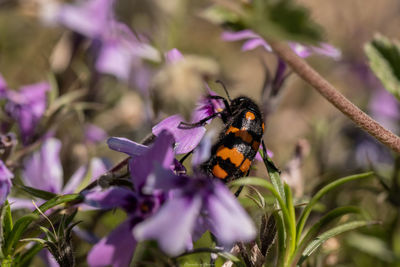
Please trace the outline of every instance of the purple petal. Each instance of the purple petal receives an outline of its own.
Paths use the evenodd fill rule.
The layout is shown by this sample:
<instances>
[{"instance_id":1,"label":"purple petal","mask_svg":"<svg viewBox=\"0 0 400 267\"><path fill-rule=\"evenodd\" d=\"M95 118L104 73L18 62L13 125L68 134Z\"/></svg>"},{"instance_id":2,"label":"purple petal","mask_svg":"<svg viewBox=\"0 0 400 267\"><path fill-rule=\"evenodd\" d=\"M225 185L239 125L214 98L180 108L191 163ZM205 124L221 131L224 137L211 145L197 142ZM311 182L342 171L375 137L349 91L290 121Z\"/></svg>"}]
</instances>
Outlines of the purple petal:
<instances>
[{"instance_id":1,"label":"purple petal","mask_svg":"<svg viewBox=\"0 0 400 267\"><path fill-rule=\"evenodd\" d=\"M143 155L136 157L131 160L129 164L132 178L135 188L138 192L146 183L146 181L151 173L155 171L154 170L155 164L159 164L166 169L170 169L174 159L174 154L172 146L174 142L174 138L170 133L166 131L162 131L156 139L154 143Z\"/></svg>"},{"instance_id":2,"label":"purple petal","mask_svg":"<svg viewBox=\"0 0 400 267\"><path fill-rule=\"evenodd\" d=\"M214 193L207 198L207 208L211 225L211 231L224 246L228 246L237 241L242 241L247 242L253 240L256 234L256 230L254 224L251 219L230 191L221 183L215 183Z\"/></svg>"},{"instance_id":3,"label":"purple petal","mask_svg":"<svg viewBox=\"0 0 400 267\"><path fill-rule=\"evenodd\" d=\"M56 18L57 22L72 30L85 36L91 38L93 38L101 35L108 25L114 16L112 6L114 2L113 0L90 0L86 1L82 1L78 4L73 5L69 4L62 5L59 10L58 15Z\"/></svg>"},{"instance_id":4,"label":"purple petal","mask_svg":"<svg viewBox=\"0 0 400 267\"><path fill-rule=\"evenodd\" d=\"M60 151L61 147L61 142L54 138L48 138L42 145L39 151L35 152L29 159L24 161L24 169L22 173L22 178L25 184L32 187L51 192L56 194L61 193L61 189L63 184L63 177L62 168L59 156Z\"/></svg>"},{"instance_id":5,"label":"purple petal","mask_svg":"<svg viewBox=\"0 0 400 267\"><path fill-rule=\"evenodd\" d=\"M252 50L260 46L264 47L265 50L269 52L272 52L272 48L269 45L264 39L260 38L253 38L255 39L250 39L250 40L245 42L242 47L242 51L247 51Z\"/></svg>"},{"instance_id":6,"label":"purple petal","mask_svg":"<svg viewBox=\"0 0 400 267\"><path fill-rule=\"evenodd\" d=\"M155 165L153 173L149 175L144 186L143 187L142 192L145 194L150 194L156 190L162 190L163 192L167 192L174 189L182 187L190 181L188 177L175 175L173 171L168 169L163 168L159 165Z\"/></svg>"},{"instance_id":7,"label":"purple petal","mask_svg":"<svg viewBox=\"0 0 400 267\"><path fill-rule=\"evenodd\" d=\"M111 265L114 267L124 267L129 266L132 258L133 252L137 244L131 232L132 226L131 220L126 220L109 234L110 235L100 240L92 249L89 253L87 259L89 266L93 267L102 266L107 266Z\"/></svg>"},{"instance_id":8,"label":"purple petal","mask_svg":"<svg viewBox=\"0 0 400 267\"><path fill-rule=\"evenodd\" d=\"M3 162L3 161L0 160L0 206L4 204L5 200L6 200L11 188L12 184L11 180L14 176L13 175L8 169Z\"/></svg>"},{"instance_id":9,"label":"purple petal","mask_svg":"<svg viewBox=\"0 0 400 267\"><path fill-rule=\"evenodd\" d=\"M130 47L125 45L117 40L110 40L103 42L98 58L96 62L96 70L101 73L111 74L123 81L128 81L130 76L133 57Z\"/></svg>"},{"instance_id":10,"label":"purple petal","mask_svg":"<svg viewBox=\"0 0 400 267\"><path fill-rule=\"evenodd\" d=\"M100 158L93 158L90 163L90 165L89 170L88 170L86 166L81 166L71 177L67 183L64 187L63 192L63 194L69 194L75 192L79 187L83 181L88 171L90 172L91 177L90 181L94 180L106 172L107 170L106 166Z\"/></svg>"},{"instance_id":11,"label":"purple petal","mask_svg":"<svg viewBox=\"0 0 400 267\"><path fill-rule=\"evenodd\" d=\"M0 75L0 99L5 98L7 93L8 87L7 89L7 84L5 80L1 74Z\"/></svg>"},{"instance_id":12,"label":"purple petal","mask_svg":"<svg viewBox=\"0 0 400 267\"><path fill-rule=\"evenodd\" d=\"M307 46L305 46L301 44L293 42L289 42L289 45L294 52L300 57L305 58L311 55L312 53L311 49Z\"/></svg>"},{"instance_id":13,"label":"purple petal","mask_svg":"<svg viewBox=\"0 0 400 267\"><path fill-rule=\"evenodd\" d=\"M371 110L371 114L376 117L387 117L393 119L398 119L400 116L400 110L399 105L397 100L394 96L384 89L382 88L378 88L380 89L375 90L371 98L371 100L369 104L369 109Z\"/></svg>"},{"instance_id":14,"label":"purple petal","mask_svg":"<svg viewBox=\"0 0 400 267\"><path fill-rule=\"evenodd\" d=\"M336 60L338 60L340 59L342 55L340 50L329 44L325 43L320 43L320 45L318 46L313 46L312 49L315 54L318 54L330 57Z\"/></svg>"},{"instance_id":15,"label":"purple petal","mask_svg":"<svg viewBox=\"0 0 400 267\"><path fill-rule=\"evenodd\" d=\"M89 143L93 143L94 144L99 143L105 140L107 137L108 136L106 132L101 128L93 124L86 124L85 129L85 133L84 131L85 136L85 140Z\"/></svg>"},{"instance_id":16,"label":"purple petal","mask_svg":"<svg viewBox=\"0 0 400 267\"><path fill-rule=\"evenodd\" d=\"M212 141L215 134L215 132L213 131L209 131L203 138L199 144L199 145L195 150L192 157L192 163L193 167L199 166L204 162L209 159L211 153Z\"/></svg>"},{"instance_id":17,"label":"purple petal","mask_svg":"<svg viewBox=\"0 0 400 267\"><path fill-rule=\"evenodd\" d=\"M182 129L178 128L179 124L185 120L179 115L174 115L165 119L153 127L152 131L154 135L158 136L163 130L167 130L172 133L175 139L175 152L178 154L182 154L187 153L191 151L198 145L205 133L206 129L203 127L198 127L190 129Z\"/></svg>"},{"instance_id":18,"label":"purple petal","mask_svg":"<svg viewBox=\"0 0 400 267\"><path fill-rule=\"evenodd\" d=\"M125 207L123 208L129 207L135 204L136 200L136 196L134 192L130 190L120 187L116 187L106 190L101 190L96 189L88 192L84 192L85 203L89 205L97 208L106 209L110 209L118 207Z\"/></svg>"},{"instance_id":19,"label":"purple petal","mask_svg":"<svg viewBox=\"0 0 400 267\"><path fill-rule=\"evenodd\" d=\"M68 181L63 190L62 189L63 194L70 194L74 192L79 186L82 182L87 172L87 170L86 166L81 166L81 167L77 169Z\"/></svg>"},{"instance_id":20,"label":"purple petal","mask_svg":"<svg viewBox=\"0 0 400 267\"><path fill-rule=\"evenodd\" d=\"M153 239L157 240L160 247L163 251L172 256L176 256L184 251L193 231L196 219L199 214L201 205L201 199L197 197L195 198L178 198L169 200L157 213L148 219L134 227L133 232L136 239L141 240Z\"/></svg>"},{"instance_id":21,"label":"purple petal","mask_svg":"<svg viewBox=\"0 0 400 267\"><path fill-rule=\"evenodd\" d=\"M110 149L128 154L130 156L136 156L140 155L144 153L148 150L148 147L132 141L126 138L122 137L112 137L107 140L107 143Z\"/></svg>"},{"instance_id":22,"label":"purple petal","mask_svg":"<svg viewBox=\"0 0 400 267\"><path fill-rule=\"evenodd\" d=\"M7 94L8 101L5 107L6 111L12 118L18 122L23 140L23 142L25 145L33 134L36 126L44 113L46 109L46 92L51 89L49 83L43 82L44 83L39 83L22 87L19 91L8 91Z\"/></svg>"},{"instance_id":23,"label":"purple petal","mask_svg":"<svg viewBox=\"0 0 400 267\"><path fill-rule=\"evenodd\" d=\"M23 209L27 209L32 211L36 209L35 205L32 202L33 199L27 199L21 198L9 197L8 200L10 204L10 208L13 210ZM43 202L39 201L35 201L36 205L41 206L39 205Z\"/></svg>"},{"instance_id":24,"label":"purple petal","mask_svg":"<svg viewBox=\"0 0 400 267\"><path fill-rule=\"evenodd\" d=\"M215 113L220 112L225 108L225 106L222 100L219 100L211 99L207 97L204 97L198 101L197 106L192 115L191 122L196 122L200 121L205 118L215 114ZM207 90L208 88L209 95L218 95L210 89L209 88L207 84L206 85ZM211 122L211 119L206 122L209 123Z\"/></svg>"},{"instance_id":25,"label":"purple petal","mask_svg":"<svg viewBox=\"0 0 400 267\"><path fill-rule=\"evenodd\" d=\"M222 37L223 40L228 41L236 41L240 40L256 38L260 38L260 36L252 31L250 30L241 30L243 31L231 32L223 32L221 37Z\"/></svg>"},{"instance_id":26,"label":"purple petal","mask_svg":"<svg viewBox=\"0 0 400 267\"><path fill-rule=\"evenodd\" d=\"M175 63L183 59L184 58L180 51L178 49L174 48L175 49L172 49L165 54L166 62L170 64L173 63Z\"/></svg>"}]
</instances>

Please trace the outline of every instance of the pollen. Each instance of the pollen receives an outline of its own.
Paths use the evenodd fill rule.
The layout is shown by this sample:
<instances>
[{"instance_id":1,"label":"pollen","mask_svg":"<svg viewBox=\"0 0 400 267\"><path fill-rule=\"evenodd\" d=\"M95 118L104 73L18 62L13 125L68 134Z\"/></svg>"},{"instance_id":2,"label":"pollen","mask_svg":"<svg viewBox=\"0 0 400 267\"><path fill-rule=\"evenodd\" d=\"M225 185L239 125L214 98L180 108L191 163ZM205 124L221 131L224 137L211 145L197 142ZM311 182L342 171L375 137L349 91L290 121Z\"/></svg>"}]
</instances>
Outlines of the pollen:
<instances>
[{"instance_id":1,"label":"pollen","mask_svg":"<svg viewBox=\"0 0 400 267\"><path fill-rule=\"evenodd\" d=\"M222 146L218 149L216 155L224 160L228 159L237 167L239 167L241 163L242 163L244 159L244 155L241 153L235 148L230 149L226 147Z\"/></svg>"},{"instance_id":2,"label":"pollen","mask_svg":"<svg viewBox=\"0 0 400 267\"><path fill-rule=\"evenodd\" d=\"M212 173L213 173L215 177L222 179L226 178L228 175L228 173L217 164L213 167Z\"/></svg>"},{"instance_id":3,"label":"pollen","mask_svg":"<svg viewBox=\"0 0 400 267\"><path fill-rule=\"evenodd\" d=\"M245 114L246 119L249 120L255 120L255 116L254 113L253 113L249 111Z\"/></svg>"}]
</instances>

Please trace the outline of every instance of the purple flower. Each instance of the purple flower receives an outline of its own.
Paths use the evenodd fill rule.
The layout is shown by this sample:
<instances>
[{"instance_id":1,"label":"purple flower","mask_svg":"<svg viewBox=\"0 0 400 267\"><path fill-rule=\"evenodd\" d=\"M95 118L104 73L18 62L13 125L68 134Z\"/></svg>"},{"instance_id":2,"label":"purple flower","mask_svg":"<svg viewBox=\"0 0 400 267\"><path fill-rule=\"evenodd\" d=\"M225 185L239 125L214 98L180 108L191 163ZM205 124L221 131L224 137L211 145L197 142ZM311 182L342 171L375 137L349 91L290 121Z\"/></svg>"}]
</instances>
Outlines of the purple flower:
<instances>
[{"instance_id":1,"label":"purple flower","mask_svg":"<svg viewBox=\"0 0 400 267\"><path fill-rule=\"evenodd\" d=\"M222 32L222 39L226 41L231 41L246 40L241 49L244 51L252 50L260 46L264 48L267 52L273 52L270 46L262 37L250 30L244 30L236 32ZM317 54L327 56L332 58L336 60L340 59L341 55L340 51L332 46L326 43L322 43L318 46L306 46L298 43L292 42L288 42L289 45L296 54L301 57L305 58L313 54Z\"/></svg>"},{"instance_id":2,"label":"purple flower","mask_svg":"<svg viewBox=\"0 0 400 267\"><path fill-rule=\"evenodd\" d=\"M50 86L49 83L45 82L24 86L17 91L7 89L6 85L3 79L1 79L0 86L0 98L5 98L7 101L5 106L5 110L9 116L11 116L18 124L20 129L22 140L25 145L29 143L35 132L36 127L43 115L46 109L46 92L50 90Z\"/></svg>"},{"instance_id":3,"label":"purple flower","mask_svg":"<svg viewBox=\"0 0 400 267\"><path fill-rule=\"evenodd\" d=\"M7 198L8 195L10 191L12 183L11 180L13 177L13 175L8 169L3 162L3 161L0 160L0 206L2 206Z\"/></svg>"},{"instance_id":4,"label":"purple flower","mask_svg":"<svg viewBox=\"0 0 400 267\"><path fill-rule=\"evenodd\" d=\"M99 72L113 75L122 80L127 82L132 74L134 70L139 70L142 66L142 59L146 59L159 62L160 58L158 51L153 47L143 42L136 37L126 25L115 21L112 21L101 38L101 46L96 63L96 68Z\"/></svg>"},{"instance_id":5,"label":"purple flower","mask_svg":"<svg viewBox=\"0 0 400 267\"><path fill-rule=\"evenodd\" d=\"M173 146L174 141L173 136L164 130L156 139L154 144L149 147L143 146L123 138L111 138L109 142L110 148L129 154L133 158L128 162L134 190L116 187L105 191L99 191L97 190L85 193L85 202L96 207L107 209L118 207L122 207L128 214L128 219L115 229L106 237L102 239L93 247L88 256L88 262L90 266L105 266L109 265L118 266L128 266L131 260L137 241L133 236L132 231L136 224L144 220L156 212L165 200L167 195L159 190L148 191L143 190L148 178L153 176L157 168L168 169L173 165L174 158Z\"/></svg>"},{"instance_id":6,"label":"purple flower","mask_svg":"<svg viewBox=\"0 0 400 267\"><path fill-rule=\"evenodd\" d=\"M372 117L381 123L387 128L395 132L399 132L399 128L398 123L400 119L400 108L398 100L391 94L382 87L378 87L373 91L369 105L369 109L371 113Z\"/></svg>"},{"instance_id":7,"label":"purple flower","mask_svg":"<svg viewBox=\"0 0 400 267\"><path fill-rule=\"evenodd\" d=\"M166 61L168 64L172 64L179 61L183 60L184 58L182 54L178 49L174 48L173 48L165 54Z\"/></svg>"},{"instance_id":8,"label":"purple flower","mask_svg":"<svg viewBox=\"0 0 400 267\"><path fill-rule=\"evenodd\" d=\"M69 194L75 192L84 180L87 174L90 173L90 180L93 180L98 177L106 171L106 169L102 161L97 158L92 159L89 167L83 166L79 168L71 177L65 185L63 185L63 172L60 159L61 142L58 139L50 138L45 140L40 149L36 152L24 162L24 167L21 178L24 184L28 186L57 194ZM33 209L34 207L31 200L18 198L10 198L10 202L13 202L11 206L14 209L26 208Z\"/></svg>"},{"instance_id":9,"label":"purple flower","mask_svg":"<svg viewBox=\"0 0 400 267\"><path fill-rule=\"evenodd\" d=\"M252 221L230 191L219 181L215 179L211 179L196 171L199 164L208 158L211 145L210 141L206 140L193 155L193 167L195 171L194 177L189 177L185 175L176 175L170 170L158 168L157 173L149 178L145 187L148 190L154 190L171 191L171 196L156 214L134 227L133 232L136 239L139 240L153 239L157 240L161 249L170 255L175 256L183 252L187 246L188 242L199 237L207 229L211 231L216 237L219 243L226 247L230 246L237 241L250 241L254 239L256 232L254 225Z\"/></svg>"},{"instance_id":10,"label":"purple flower","mask_svg":"<svg viewBox=\"0 0 400 267\"><path fill-rule=\"evenodd\" d=\"M86 124L84 133L86 142L94 144L99 143L105 140L107 137L108 136L106 132L101 128L93 124Z\"/></svg>"},{"instance_id":11,"label":"purple flower","mask_svg":"<svg viewBox=\"0 0 400 267\"><path fill-rule=\"evenodd\" d=\"M89 38L93 38L101 36L104 30L108 28L108 23L114 19L113 6L115 0L90 0L86 1L81 1L76 4L64 4L53 10L52 20L68 28Z\"/></svg>"},{"instance_id":12,"label":"purple flower","mask_svg":"<svg viewBox=\"0 0 400 267\"><path fill-rule=\"evenodd\" d=\"M154 61L160 61L160 56L157 50L145 42L143 37L134 35L126 25L117 21L115 17L113 8L115 0L89 0L73 4L64 4L52 9L51 15L47 14L48 19L53 23L62 25L71 30L84 36L93 41L93 51L96 55L95 67L98 72L106 74L110 74L125 82L131 82L129 77L134 76L133 82L138 82L138 88L144 83L135 73L143 68L142 59L148 59Z\"/></svg>"}]
</instances>

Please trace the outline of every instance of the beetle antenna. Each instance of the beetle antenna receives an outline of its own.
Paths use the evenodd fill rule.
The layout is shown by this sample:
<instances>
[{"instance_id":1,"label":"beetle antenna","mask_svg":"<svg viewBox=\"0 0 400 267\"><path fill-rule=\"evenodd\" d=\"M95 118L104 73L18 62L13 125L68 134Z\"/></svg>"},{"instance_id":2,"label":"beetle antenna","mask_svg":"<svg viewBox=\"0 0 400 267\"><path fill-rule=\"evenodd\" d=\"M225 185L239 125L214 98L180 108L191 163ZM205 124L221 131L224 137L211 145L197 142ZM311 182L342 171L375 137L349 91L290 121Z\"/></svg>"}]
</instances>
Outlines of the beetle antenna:
<instances>
[{"instance_id":1,"label":"beetle antenna","mask_svg":"<svg viewBox=\"0 0 400 267\"><path fill-rule=\"evenodd\" d=\"M215 82L221 84L228 98L229 102L233 101L232 100L230 97L230 96L226 87L224 83L220 80L216 80Z\"/></svg>"}]
</instances>

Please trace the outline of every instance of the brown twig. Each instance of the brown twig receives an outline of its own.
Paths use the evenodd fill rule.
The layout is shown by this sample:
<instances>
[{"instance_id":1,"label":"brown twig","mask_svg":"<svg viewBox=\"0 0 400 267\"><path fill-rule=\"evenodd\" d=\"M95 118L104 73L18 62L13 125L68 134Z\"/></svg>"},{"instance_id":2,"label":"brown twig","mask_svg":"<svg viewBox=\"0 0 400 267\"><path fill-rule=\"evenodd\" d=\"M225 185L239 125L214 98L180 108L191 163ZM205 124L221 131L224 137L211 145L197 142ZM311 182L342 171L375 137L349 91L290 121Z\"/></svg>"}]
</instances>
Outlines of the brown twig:
<instances>
[{"instance_id":1,"label":"brown twig","mask_svg":"<svg viewBox=\"0 0 400 267\"><path fill-rule=\"evenodd\" d=\"M394 151L400 154L400 138L374 120L356 106L343 95L331 84L327 81L309 65L306 61L295 54L286 43L272 40L268 40L269 44L276 54L284 60L301 78L307 82L332 104L360 127L382 143Z\"/></svg>"}]
</instances>

